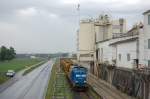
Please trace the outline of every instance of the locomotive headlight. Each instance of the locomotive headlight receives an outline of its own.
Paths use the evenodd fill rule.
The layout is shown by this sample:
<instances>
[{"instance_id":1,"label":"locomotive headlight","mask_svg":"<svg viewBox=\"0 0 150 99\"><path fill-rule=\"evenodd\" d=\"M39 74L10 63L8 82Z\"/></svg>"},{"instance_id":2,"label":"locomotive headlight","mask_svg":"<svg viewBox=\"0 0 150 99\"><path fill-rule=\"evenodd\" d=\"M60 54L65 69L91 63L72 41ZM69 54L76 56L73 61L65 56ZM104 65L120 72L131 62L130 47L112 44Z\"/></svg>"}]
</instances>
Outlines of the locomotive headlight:
<instances>
[{"instance_id":1,"label":"locomotive headlight","mask_svg":"<svg viewBox=\"0 0 150 99\"><path fill-rule=\"evenodd\" d=\"M81 76L77 74L76 77L80 77Z\"/></svg>"},{"instance_id":2,"label":"locomotive headlight","mask_svg":"<svg viewBox=\"0 0 150 99\"><path fill-rule=\"evenodd\" d=\"M78 81L74 81L77 83L78 83Z\"/></svg>"},{"instance_id":3,"label":"locomotive headlight","mask_svg":"<svg viewBox=\"0 0 150 99\"><path fill-rule=\"evenodd\" d=\"M86 75L82 75L82 77L86 77Z\"/></svg>"}]
</instances>

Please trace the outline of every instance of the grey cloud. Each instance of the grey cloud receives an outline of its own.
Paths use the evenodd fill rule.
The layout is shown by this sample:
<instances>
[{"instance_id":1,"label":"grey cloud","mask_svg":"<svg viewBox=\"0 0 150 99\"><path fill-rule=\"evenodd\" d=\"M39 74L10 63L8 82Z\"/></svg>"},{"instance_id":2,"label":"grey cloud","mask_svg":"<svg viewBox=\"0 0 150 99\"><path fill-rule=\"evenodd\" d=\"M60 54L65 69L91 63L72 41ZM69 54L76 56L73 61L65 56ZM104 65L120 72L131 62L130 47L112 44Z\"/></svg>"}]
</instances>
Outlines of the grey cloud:
<instances>
[{"instance_id":1,"label":"grey cloud","mask_svg":"<svg viewBox=\"0 0 150 99\"><path fill-rule=\"evenodd\" d=\"M45 53L63 51L76 51L76 31L78 27L78 20L77 3L73 3L67 4L63 3L63 0L0 0L0 45L14 46L19 53L32 52L41 52ZM148 0L144 0L145 2L140 1L138 4L134 4L130 5L131 4L118 3L118 1L113 0L114 2L107 0L107 2L99 2L99 0L93 0L95 1L89 0L81 0L81 18L90 17L95 17L104 12L106 12L112 15L112 17L116 18L121 17L127 18L130 27L131 25L140 20L142 20L142 12L148 9L150 5L150 3ZM27 13L25 12L21 13L24 15L18 14L19 11L27 11L31 9L29 8L34 8L36 13L30 16L25 16L25 14L30 14L33 12Z\"/></svg>"}]
</instances>

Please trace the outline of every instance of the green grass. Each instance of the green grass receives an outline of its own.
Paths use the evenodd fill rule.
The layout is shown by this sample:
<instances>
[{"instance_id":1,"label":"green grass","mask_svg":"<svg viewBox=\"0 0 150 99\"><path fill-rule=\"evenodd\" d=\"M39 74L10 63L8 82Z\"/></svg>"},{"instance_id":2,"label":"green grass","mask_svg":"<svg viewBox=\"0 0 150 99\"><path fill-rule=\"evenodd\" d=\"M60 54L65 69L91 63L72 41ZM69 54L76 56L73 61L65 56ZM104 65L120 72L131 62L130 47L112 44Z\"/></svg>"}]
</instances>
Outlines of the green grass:
<instances>
[{"instance_id":1,"label":"green grass","mask_svg":"<svg viewBox=\"0 0 150 99\"><path fill-rule=\"evenodd\" d=\"M5 82L9 79L11 78L4 76L6 75L0 75L0 84L1 84Z\"/></svg>"},{"instance_id":2,"label":"green grass","mask_svg":"<svg viewBox=\"0 0 150 99\"><path fill-rule=\"evenodd\" d=\"M53 94L53 85L55 81L56 77L56 68L57 70L56 65L58 64L55 63L52 68L51 73L51 74L48 86L46 94L45 99L51 99L51 97Z\"/></svg>"},{"instance_id":3,"label":"green grass","mask_svg":"<svg viewBox=\"0 0 150 99\"><path fill-rule=\"evenodd\" d=\"M72 99L73 97L73 95L70 89L69 83L68 82L64 74L62 73L65 73L61 70L62 71L58 72L59 68L59 61L57 60L55 64L54 64L52 69L50 78L48 86L47 91L45 98L46 99L52 99L53 95L60 96L65 96L65 99Z\"/></svg>"},{"instance_id":4,"label":"green grass","mask_svg":"<svg viewBox=\"0 0 150 99\"><path fill-rule=\"evenodd\" d=\"M28 69L22 74L25 75L31 72L31 71L45 63L47 61L43 61L41 62L37 64L36 64Z\"/></svg>"},{"instance_id":5,"label":"green grass","mask_svg":"<svg viewBox=\"0 0 150 99\"><path fill-rule=\"evenodd\" d=\"M32 65L37 63L41 61L40 59L14 59L14 60L2 62L0 62L0 72L7 72L7 70L12 69L16 71L14 72L16 72L24 68Z\"/></svg>"},{"instance_id":6,"label":"green grass","mask_svg":"<svg viewBox=\"0 0 150 99\"><path fill-rule=\"evenodd\" d=\"M5 73L8 71L6 70L11 70L9 69L16 71L14 72L18 72L20 70L30 66L38 63L42 61L41 59L13 59L15 60L8 61L0 62L0 84L1 84L8 80L9 78L5 76Z\"/></svg>"}]
</instances>

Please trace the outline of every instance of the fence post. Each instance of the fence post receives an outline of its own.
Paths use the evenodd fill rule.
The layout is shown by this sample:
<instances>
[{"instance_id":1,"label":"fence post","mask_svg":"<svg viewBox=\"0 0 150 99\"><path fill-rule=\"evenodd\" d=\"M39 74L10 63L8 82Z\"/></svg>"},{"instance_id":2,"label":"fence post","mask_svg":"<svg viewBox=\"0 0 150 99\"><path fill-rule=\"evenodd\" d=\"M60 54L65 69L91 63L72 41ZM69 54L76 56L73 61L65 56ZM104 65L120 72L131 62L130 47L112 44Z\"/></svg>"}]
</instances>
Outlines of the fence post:
<instances>
[{"instance_id":1,"label":"fence post","mask_svg":"<svg viewBox=\"0 0 150 99\"><path fill-rule=\"evenodd\" d=\"M147 75L145 74L143 78L144 80L144 85L143 83L144 87L143 85L144 89L143 87L144 97L142 98L146 99L149 99L149 94L150 92L149 87L150 89L149 80L149 75Z\"/></svg>"},{"instance_id":2,"label":"fence post","mask_svg":"<svg viewBox=\"0 0 150 99\"><path fill-rule=\"evenodd\" d=\"M114 72L115 66L109 66L107 67L108 71L108 81L111 85L112 84L113 76L114 76Z\"/></svg>"}]
</instances>

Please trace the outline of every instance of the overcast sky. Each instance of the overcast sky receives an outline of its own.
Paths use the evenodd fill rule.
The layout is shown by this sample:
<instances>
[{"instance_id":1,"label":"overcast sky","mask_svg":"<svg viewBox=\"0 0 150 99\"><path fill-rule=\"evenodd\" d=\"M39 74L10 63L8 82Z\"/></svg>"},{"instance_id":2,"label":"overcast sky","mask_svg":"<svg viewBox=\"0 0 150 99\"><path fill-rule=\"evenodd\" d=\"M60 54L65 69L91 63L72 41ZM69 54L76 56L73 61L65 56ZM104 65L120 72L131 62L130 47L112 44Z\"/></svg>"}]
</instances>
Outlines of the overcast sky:
<instances>
[{"instance_id":1,"label":"overcast sky","mask_svg":"<svg viewBox=\"0 0 150 99\"><path fill-rule=\"evenodd\" d=\"M68 52L76 51L76 31L78 27L78 21L77 4L80 3L81 18L86 18L95 17L99 15L100 14L107 13L113 17L114 18L120 18L118 17L126 18L128 27L130 27L137 22L142 21L143 18L142 13L146 10L150 9L150 0L0 0L0 45L12 46L16 49L17 53L43 53L64 52Z\"/></svg>"}]
</instances>

